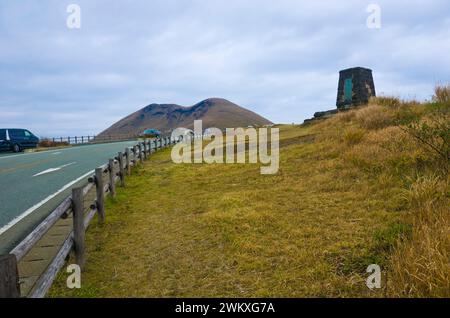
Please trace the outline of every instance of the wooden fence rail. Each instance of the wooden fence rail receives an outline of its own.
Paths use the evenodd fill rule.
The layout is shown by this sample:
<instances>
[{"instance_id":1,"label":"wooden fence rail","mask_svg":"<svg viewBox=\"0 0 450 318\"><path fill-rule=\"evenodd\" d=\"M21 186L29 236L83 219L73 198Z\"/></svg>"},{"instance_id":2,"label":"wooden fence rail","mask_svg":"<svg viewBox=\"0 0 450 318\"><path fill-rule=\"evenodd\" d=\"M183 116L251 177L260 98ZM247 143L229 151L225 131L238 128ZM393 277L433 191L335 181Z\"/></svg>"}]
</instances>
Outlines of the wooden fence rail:
<instances>
[{"instance_id":1,"label":"wooden fence rail","mask_svg":"<svg viewBox=\"0 0 450 318\"><path fill-rule=\"evenodd\" d=\"M85 136L73 136L44 138L41 140L48 140L54 143L59 143L76 144L99 143L103 142L122 141L131 140L139 138L139 135L114 135L94 136L96 135L90 136L91 135Z\"/></svg>"},{"instance_id":2,"label":"wooden fence rail","mask_svg":"<svg viewBox=\"0 0 450 318\"><path fill-rule=\"evenodd\" d=\"M17 265L57 222L58 220L68 218L71 214L73 219L72 230L61 246L49 265L39 277L28 294L21 297L40 298L44 297L50 288L57 274L64 265L66 259L71 251L74 251L76 264L83 268L85 261L85 232L94 216L98 214L98 222L103 223L105 219L105 193L114 198L116 191L116 183L120 182L120 186L125 187L125 176L131 175L131 168L141 163L149 157L151 153L181 141L180 139L176 140L169 137L163 137L153 140L144 140L131 148L126 148L123 152L119 152L115 158L110 159L108 163L95 169L93 175L87 179L87 184L72 189L72 193L67 197L28 235L7 255L0 256L0 298L21 296L18 269ZM90 191L95 191L95 201L90 203L86 212L85 205L85 198Z\"/></svg>"}]
</instances>

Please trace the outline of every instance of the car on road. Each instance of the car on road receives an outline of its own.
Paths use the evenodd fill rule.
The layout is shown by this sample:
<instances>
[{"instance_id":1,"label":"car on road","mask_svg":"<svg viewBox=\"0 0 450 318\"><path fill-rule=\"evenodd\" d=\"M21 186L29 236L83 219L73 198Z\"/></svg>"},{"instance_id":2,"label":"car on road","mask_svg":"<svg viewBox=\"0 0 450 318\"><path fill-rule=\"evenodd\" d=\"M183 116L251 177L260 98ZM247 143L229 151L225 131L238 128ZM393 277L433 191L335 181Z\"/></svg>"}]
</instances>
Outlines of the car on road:
<instances>
[{"instance_id":1,"label":"car on road","mask_svg":"<svg viewBox=\"0 0 450 318\"><path fill-rule=\"evenodd\" d=\"M154 129L147 129L141 133L140 136L140 137L153 138L161 136L161 131Z\"/></svg>"},{"instance_id":2,"label":"car on road","mask_svg":"<svg viewBox=\"0 0 450 318\"><path fill-rule=\"evenodd\" d=\"M36 148L39 142L39 138L29 131L25 129L15 128L9 129L11 128L4 129L0 128L0 151L6 151L21 152L26 149Z\"/></svg>"}]
</instances>

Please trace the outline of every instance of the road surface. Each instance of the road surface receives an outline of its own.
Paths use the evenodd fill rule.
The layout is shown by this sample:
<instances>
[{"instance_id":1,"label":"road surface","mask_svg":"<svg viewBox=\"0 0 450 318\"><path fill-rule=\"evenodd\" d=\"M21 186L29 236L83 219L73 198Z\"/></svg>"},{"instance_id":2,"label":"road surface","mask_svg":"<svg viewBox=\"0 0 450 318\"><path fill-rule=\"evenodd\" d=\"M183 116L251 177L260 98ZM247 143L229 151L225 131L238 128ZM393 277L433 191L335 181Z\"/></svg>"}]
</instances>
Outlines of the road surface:
<instances>
[{"instance_id":1,"label":"road surface","mask_svg":"<svg viewBox=\"0 0 450 318\"><path fill-rule=\"evenodd\" d=\"M70 194L73 187L86 183L87 176L93 173L93 169L106 163L108 159L116 156L119 151L123 152L125 148L135 145L136 141L122 142L79 146L50 151L18 154L6 153L0 153L0 255L8 252L57 206L66 196Z\"/></svg>"}]
</instances>

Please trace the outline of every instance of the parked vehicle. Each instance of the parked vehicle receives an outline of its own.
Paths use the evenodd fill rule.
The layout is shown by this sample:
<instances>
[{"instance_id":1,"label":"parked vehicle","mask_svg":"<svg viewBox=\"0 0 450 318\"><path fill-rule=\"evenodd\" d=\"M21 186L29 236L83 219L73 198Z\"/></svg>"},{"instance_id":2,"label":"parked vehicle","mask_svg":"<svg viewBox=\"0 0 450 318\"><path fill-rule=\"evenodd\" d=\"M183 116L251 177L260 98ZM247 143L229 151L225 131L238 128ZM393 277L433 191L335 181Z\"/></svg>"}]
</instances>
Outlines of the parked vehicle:
<instances>
[{"instance_id":1,"label":"parked vehicle","mask_svg":"<svg viewBox=\"0 0 450 318\"><path fill-rule=\"evenodd\" d=\"M161 132L159 130L153 129L148 129L146 130L140 134L141 137L152 138L153 138L161 136Z\"/></svg>"},{"instance_id":2,"label":"parked vehicle","mask_svg":"<svg viewBox=\"0 0 450 318\"><path fill-rule=\"evenodd\" d=\"M20 129L16 128L12 129L0 129L0 151L6 151L21 152L26 149L32 148L36 148L39 142L39 138L29 131L25 129Z\"/></svg>"}]
</instances>

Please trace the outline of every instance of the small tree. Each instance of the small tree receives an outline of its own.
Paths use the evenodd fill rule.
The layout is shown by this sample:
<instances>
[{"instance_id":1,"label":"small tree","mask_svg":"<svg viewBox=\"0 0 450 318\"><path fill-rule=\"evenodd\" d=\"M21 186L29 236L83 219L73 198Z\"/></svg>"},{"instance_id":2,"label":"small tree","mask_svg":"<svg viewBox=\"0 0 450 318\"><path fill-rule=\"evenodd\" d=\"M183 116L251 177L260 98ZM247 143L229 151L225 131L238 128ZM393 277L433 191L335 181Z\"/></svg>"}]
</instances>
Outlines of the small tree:
<instances>
[{"instance_id":1,"label":"small tree","mask_svg":"<svg viewBox=\"0 0 450 318\"><path fill-rule=\"evenodd\" d=\"M426 118L421 120L417 119L404 127L400 127L413 137L425 148L435 154L442 165L443 170L447 174L449 173L450 159L450 109L449 105L439 103L434 105L434 109Z\"/></svg>"}]
</instances>

